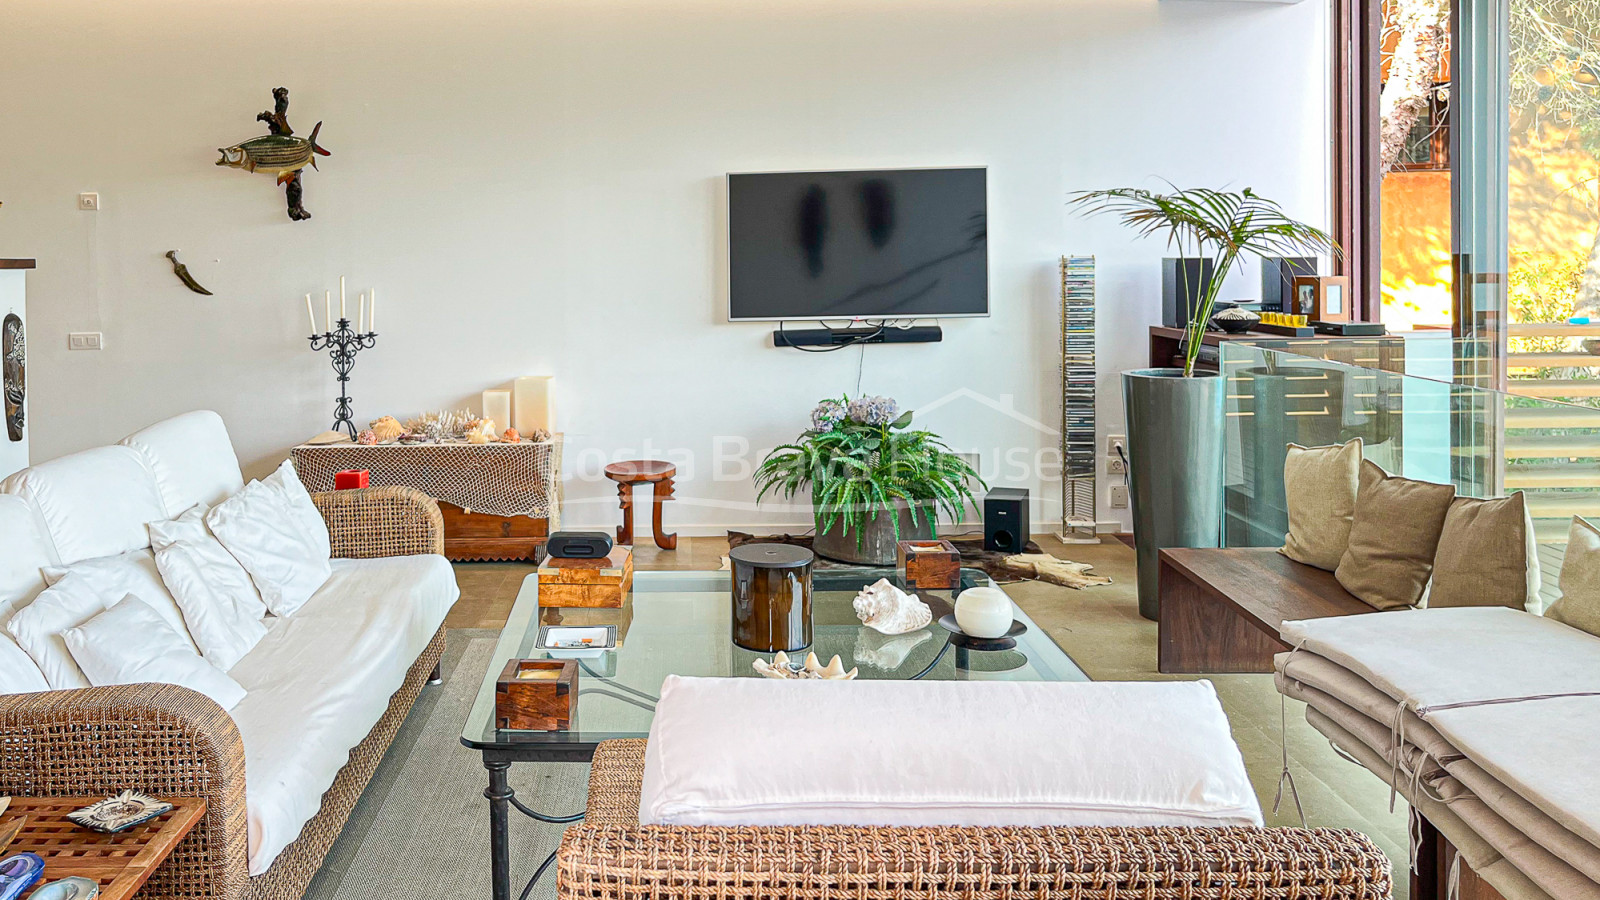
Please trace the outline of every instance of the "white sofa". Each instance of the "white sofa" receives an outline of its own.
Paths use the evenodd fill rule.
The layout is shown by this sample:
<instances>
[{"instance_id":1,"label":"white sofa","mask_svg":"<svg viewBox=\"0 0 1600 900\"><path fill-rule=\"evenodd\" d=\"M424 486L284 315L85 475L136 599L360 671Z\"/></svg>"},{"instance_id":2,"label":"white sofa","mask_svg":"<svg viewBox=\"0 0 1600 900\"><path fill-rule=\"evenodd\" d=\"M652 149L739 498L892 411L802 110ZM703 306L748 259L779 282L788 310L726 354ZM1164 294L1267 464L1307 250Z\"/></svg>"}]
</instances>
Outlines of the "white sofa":
<instances>
[{"instance_id":1,"label":"white sofa","mask_svg":"<svg viewBox=\"0 0 1600 900\"><path fill-rule=\"evenodd\" d=\"M0 794L102 794L126 786L169 795L203 796L211 804L206 819L145 891L152 896L300 897L443 649L443 619L459 595L453 572L442 553L442 524L434 501L404 487L312 495L331 531L332 575L303 607L287 618L267 617L268 634L227 673L248 692L228 714L199 693L171 685L137 685L50 691L41 671L10 637L0 633ZM202 410L157 423L118 442L33 466L0 482L0 629L46 587L40 569L122 554L150 557L147 522L175 517L198 503L215 504L243 487L239 466L220 416Z\"/></svg>"}]
</instances>

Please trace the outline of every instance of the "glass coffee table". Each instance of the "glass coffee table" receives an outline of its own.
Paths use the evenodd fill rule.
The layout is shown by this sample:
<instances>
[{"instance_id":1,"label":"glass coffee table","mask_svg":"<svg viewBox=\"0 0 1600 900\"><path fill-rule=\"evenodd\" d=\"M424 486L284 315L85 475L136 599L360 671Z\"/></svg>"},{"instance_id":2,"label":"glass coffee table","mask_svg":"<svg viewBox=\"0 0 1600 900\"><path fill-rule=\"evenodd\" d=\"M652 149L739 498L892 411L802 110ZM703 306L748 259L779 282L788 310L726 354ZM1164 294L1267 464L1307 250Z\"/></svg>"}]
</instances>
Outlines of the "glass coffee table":
<instances>
[{"instance_id":1,"label":"glass coffee table","mask_svg":"<svg viewBox=\"0 0 1600 900\"><path fill-rule=\"evenodd\" d=\"M539 608L537 574L525 579L483 678L461 738L463 745L480 752L487 772L491 822L491 864L494 900L511 900L507 822L511 807L542 822L573 822L582 814L552 815L537 811L518 800L508 785L507 773L513 762L588 762L601 740L647 737L661 685L667 675L759 678L751 663L773 655L740 649L731 642L731 573L727 571L643 571L635 573L632 594L621 609ZM813 576L813 644L810 650L825 664L838 654L845 669L858 668L858 679L1088 681L1081 669L1018 608L1014 615L1027 627L1011 648L987 652L954 646L938 619L952 610L954 591L915 591L933 610L933 620L924 630L888 637L860 624L851 603L861 588L885 577L899 585L892 571L880 568L817 569ZM618 648L579 661L578 700L571 727L562 731L499 730L494 726L495 683L509 660L547 658L563 654L536 649L540 625L615 625ZM961 569L962 588L994 584L982 570ZM554 857L552 853L534 876L535 882ZM808 650L789 654L801 660Z\"/></svg>"}]
</instances>

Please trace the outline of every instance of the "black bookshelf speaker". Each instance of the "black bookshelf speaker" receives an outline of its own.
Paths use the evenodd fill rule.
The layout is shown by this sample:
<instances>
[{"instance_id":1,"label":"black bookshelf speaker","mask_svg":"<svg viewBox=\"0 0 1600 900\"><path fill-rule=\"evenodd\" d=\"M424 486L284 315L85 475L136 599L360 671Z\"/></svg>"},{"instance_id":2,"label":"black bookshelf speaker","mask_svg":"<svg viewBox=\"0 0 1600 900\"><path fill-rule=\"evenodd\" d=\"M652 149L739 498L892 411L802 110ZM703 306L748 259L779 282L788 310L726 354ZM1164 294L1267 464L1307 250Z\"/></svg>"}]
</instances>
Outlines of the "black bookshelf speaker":
<instances>
[{"instance_id":1,"label":"black bookshelf speaker","mask_svg":"<svg viewBox=\"0 0 1600 900\"><path fill-rule=\"evenodd\" d=\"M1194 312L1209 289L1215 273L1215 262L1210 258L1163 258L1162 323L1170 327L1187 327Z\"/></svg>"},{"instance_id":2,"label":"black bookshelf speaker","mask_svg":"<svg viewBox=\"0 0 1600 900\"><path fill-rule=\"evenodd\" d=\"M547 555L557 558L580 559L605 557L613 548L612 538L604 532L591 532L561 531L550 534L546 546Z\"/></svg>"},{"instance_id":3,"label":"black bookshelf speaker","mask_svg":"<svg viewBox=\"0 0 1600 900\"><path fill-rule=\"evenodd\" d=\"M1017 554L1023 551L1029 539L1030 520L1029 509L1029 494L1026 489L996 488L989 491L984 500L984 550Z\"/></svg>"},{"instance_id":4,"label":"black bookshelf speaker","mask_svg":"<svg viewBox=\"0 0 1600 900\"><path fill-rule=\"evenodd\" d=\"M1296 276L1319 274L1319 261L1315 258L1289 257L1264 257L1261 263L1261 311L1282 312L1286 311L1285 300L1293 294L1293 281Z\"/></svg>"}]
</instances>

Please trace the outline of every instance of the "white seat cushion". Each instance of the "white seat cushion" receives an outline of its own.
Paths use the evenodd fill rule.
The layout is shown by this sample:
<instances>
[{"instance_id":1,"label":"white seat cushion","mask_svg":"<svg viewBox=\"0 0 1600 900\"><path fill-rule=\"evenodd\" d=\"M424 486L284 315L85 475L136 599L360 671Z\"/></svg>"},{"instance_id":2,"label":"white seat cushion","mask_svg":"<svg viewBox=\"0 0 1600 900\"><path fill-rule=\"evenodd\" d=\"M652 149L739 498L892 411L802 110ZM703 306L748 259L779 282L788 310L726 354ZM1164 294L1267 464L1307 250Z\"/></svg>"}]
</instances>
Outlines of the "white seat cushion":
<instances>
[{"instance_id":1,"label":"white seat cushion","mask_svg":"<svg viewBox=\"0 0 1600 900\"><path fill-rule=\"evenodd\" d=\"M222 419L214 412L202 410L187 413L161 421L123 438L119 444L135 451L153 477L166 511L166 517L175 517L197 504L215 505L244 486L238 461Z\"/></svg>"},{"instance_id":2,"label":"white seat cushion","mask_svg":"<svg viewBox=\"0 0 1600 900\"><path fill-rule=\"evenodd\" d=\"M244 696L244 689L221 670L206 661L152 608L130 593L110 608L63 632L62 637L74 660L92 685L97 686L155 683L176 684L204 694L226 710L236 705Z\"/></svg>"},{"instance_id":3,"label":"white seat cushion","mask_svg":"<svg viewBox=\"0 0 1600 900\"><path fill-rule=\"evenodd\" d=\"M148 547L147 521L169 517L154 480L137 453L124 446L97 447L17 471L0 484L0 490L26 501L34 511L41 531L58 563L69 564L85 559L115 555Z\"/></svg>"},{"instance_id":4,"label":"white seat cushion","mask_svg":"<svg viewBox=\"0 0 1600 900\"><path fill-rule=\"evenodd\" d=\"M28 604L47 586L41 569L54 563L45 540L38 529L34 513L21 498L0 494L0 576L0 628L14 611Z\"/></svg>"},{"instance_id":5,"label":"white seat cushion","mask_svg":"<svg viewBox=\"0 0 1600 900\"><path fill-rule=\"evenodd\" d=\"M90 687L90 683L71 655L62 636L65 631L82 624L107 609L127 594L111 594L85 574L70 573L40 594L33 602L13 615L6 627L9 633L38 666L51 689L59 690Z\"/></svg>"},{"instance_id":6,"label":"white seat cushion","mask_svg":"<svg viewBox=\"0 0 1600 900\"><path fill-rule=\"evenodd\" d=\"M459 594L450 564L439 555L333 561L331 577L294 616L271 621L268 635L228 673L248 691L246 697L231 712L243 738L246 755L246 788L250 875L262 874L319 809L322 797L351 752L381 718L408 671L434 635Z\"/></svg>"},{"instance_id":7,"label":"white seat cushion","mask_svg":"<svg viewBox=\"0 0 1600 900\"><path fill-rule=\"evenodd\" d=\"M649 734L640 811L640 824L701 825L1068 826L1260 826L1259 803L1211 683L1144 683L857 681L774 681L756 678L667 677Z\"/></svg>"}]
</instances>

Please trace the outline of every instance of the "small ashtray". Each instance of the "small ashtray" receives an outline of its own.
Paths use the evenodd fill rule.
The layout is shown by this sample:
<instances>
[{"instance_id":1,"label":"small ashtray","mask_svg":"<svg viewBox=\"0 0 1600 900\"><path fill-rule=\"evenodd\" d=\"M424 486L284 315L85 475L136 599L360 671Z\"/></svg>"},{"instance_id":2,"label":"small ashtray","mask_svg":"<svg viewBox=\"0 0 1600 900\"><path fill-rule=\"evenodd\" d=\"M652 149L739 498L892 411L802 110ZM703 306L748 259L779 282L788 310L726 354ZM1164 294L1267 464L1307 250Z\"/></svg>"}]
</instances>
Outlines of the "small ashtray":
<instances>
[{"instance_id":1,"label":"small ashtray","mask_svg":"<svg viewBox=\"0 0 1600 900\"><path fill-rule=\"evenodd\" d=\"M953 614L947 614L938 620L939 625L950 632L950 642L958 647L970 650L987 651L1009 650L1016 646L1016 638L1028 630L1026 625L1019 620L1014 619L1010 629L1003 636L996 638L980 638L968 635L962 631Z\"/></svg>"},{"instance_id":2,"label":"small ashtray","mask_svg":"<svg viewBox=\"0 0 1600 900\"><path fill-rule=\"evenodd\" d=\"M552 658L561 659L595 658L616 647L616 625L601 625L570 626L562 625L541 626L535 645L536 649L545 650Z\"/></svg>"},{"instance_id":3,"label":"small ashtray","mask_svg":"<svg viewBox=\"0 0 1600 900\"><path fill-rule=\"evenodd\" d=\"M102 833L117 833L149 821L174 809L172 804L134 790L126 790L119 794L67 814L67 818L80 826Z\"/></svg>"}]
</instances>

